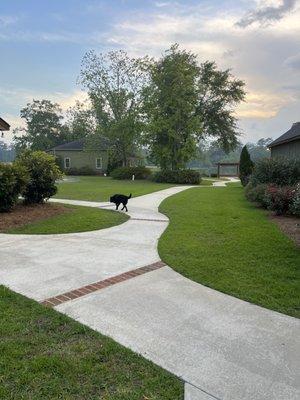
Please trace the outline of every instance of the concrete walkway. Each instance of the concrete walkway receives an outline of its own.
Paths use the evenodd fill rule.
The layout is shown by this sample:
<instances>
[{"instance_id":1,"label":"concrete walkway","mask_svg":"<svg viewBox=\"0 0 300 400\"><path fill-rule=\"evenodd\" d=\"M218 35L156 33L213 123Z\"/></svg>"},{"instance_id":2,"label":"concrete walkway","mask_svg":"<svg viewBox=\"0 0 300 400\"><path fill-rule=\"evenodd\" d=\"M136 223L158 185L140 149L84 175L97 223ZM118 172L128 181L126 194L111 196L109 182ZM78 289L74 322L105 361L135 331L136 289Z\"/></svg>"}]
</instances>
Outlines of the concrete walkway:
<instances>
[{"instance_id":1,"label":"concrete walkway","mask_svg":"<svg viewBox=\"0 0 300 400\"><path fill-rule=\"evenodd\" d=\"M191 400L221 399L226 400L295 400L300 398L300 322L296 319L264 309L218 292L184 278L166 266L100 289L76 299L64 302L55 308L92 328L111 337L182 378L186 383L185 398ZM131 219L122 225L99 231L62 235L0 235L1 260L6 260L0 267L0 282L21 293L40 301L83 286L128 272L134 269L158 262L157 241L167 225L167 218L158 212L158 206L163 199L189 187L175 187L133 199L128 203ZM68 203L99 207L99 203L68 201ZM110 208L109 203L102 203L101 207ZM212 190L204 187L193 190Z\"/></svg>"}]
</instances>

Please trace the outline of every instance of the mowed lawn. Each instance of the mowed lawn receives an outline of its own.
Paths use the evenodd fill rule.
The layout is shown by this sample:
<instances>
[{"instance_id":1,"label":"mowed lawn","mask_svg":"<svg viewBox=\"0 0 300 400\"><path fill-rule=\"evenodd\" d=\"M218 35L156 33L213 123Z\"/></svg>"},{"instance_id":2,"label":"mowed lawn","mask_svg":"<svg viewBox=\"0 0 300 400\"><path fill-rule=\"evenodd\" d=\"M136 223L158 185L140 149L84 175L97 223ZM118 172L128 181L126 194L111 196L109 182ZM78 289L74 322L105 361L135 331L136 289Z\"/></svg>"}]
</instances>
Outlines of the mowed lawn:
<instances>
[{"instance_id":1,"label":"mowed lawn","mask_svg":"<svg viewBox=\"0 0 300 400\"><path fill-rule=\"evenodd\" d=\"M150 362L106 337L55 311L15 293L0 285L0 398L4 400L39 399L88 400L183 400L183 383L177 378Z\"/></svg>"},{"instance_id":2,"label":"mowed lawn","mask_svg":"<svg viewBox=\"0 0 300 400\"><path fill-rule=\"evenodd\" d=\"M160 210L170 218L170 223L167 229L159 241L159 254L164 261L181 274L195 281L220 291L276 311L300 318L300 251L292 241L283 234L275 224L268 219L267 212L256 208L244 198L243 189L239 186L231 185L225 188L193 188L166 199L160 206Z\"/></svg>"},{"instance_id":3,"label":"mowed lawn","mask_svg":"<svg viewBox=\"0 0 300 400\"><path fill-rule=\"evenodd\" d=\"M114 211L82 206L65 205L61 206L65 209L64 213L53 216L15 228L7 229L4 233L17 234L60 234L98 230L118 225L126 221L129 217L124 213L116 212Z\"/></svg>"},{"instance_id":4,"label":"mowed lawn","mask_svg":"<svg viewBox=\"0 0 300 400\"><path fill-rule=\"evenodd\" d=\"M175 185L169 184L157 183L146 180L137 180L133 181L129 180L114 180L108 177L90 176L81 176L79 177L71 177L76 181L72 182L63 182L58 184L58 191L55 197L59 198L92 201L107 202L111 196L117 193L128 195L131 193L133 197L144 195L153 192L168 188Z\"/></svg>"}]
</instances>

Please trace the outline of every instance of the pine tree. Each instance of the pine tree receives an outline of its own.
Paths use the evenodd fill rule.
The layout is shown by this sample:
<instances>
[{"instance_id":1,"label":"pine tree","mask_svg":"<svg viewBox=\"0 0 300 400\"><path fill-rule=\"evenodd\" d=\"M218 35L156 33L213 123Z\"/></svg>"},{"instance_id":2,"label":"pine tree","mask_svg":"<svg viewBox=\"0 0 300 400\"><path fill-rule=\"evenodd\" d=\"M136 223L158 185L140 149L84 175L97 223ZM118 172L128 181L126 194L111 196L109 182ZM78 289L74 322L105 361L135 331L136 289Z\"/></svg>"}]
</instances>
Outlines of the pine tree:
<instances>
[{"instance_id":1,"label":"pine tree","mask_svg":"<svg viewBox=\"0 0 300 400\"><path fill-rule=\"evenodd\" d=\"M240 160L239 173L240 171L240 179L243 186L246 186L249 181L250 176L252 172L254 165L252 161L246 145L245 145L241 151Z\"/></svg>"}]
</instances>

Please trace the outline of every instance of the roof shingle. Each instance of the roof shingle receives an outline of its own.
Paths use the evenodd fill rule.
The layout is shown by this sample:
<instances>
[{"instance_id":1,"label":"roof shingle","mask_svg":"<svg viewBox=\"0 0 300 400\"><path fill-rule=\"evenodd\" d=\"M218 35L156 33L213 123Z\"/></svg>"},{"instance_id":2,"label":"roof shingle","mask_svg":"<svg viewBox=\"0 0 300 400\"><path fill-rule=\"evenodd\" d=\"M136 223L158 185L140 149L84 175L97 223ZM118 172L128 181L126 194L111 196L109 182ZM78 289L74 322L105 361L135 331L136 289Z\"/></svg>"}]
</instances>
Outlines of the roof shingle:
<instances>
[{"instance_id":1,"label":"roof shingle","mask_svg":"<svg viewBox=\"0 0 300 400\"><path fill-rule=\"evenodd\" d=\"M299 138L300 140L300 122L297 122L292 125L292 126L288 131L272 142L269 146L270 148L283 143L289 142L295 140Z\"/></svg>"}]
</instances>

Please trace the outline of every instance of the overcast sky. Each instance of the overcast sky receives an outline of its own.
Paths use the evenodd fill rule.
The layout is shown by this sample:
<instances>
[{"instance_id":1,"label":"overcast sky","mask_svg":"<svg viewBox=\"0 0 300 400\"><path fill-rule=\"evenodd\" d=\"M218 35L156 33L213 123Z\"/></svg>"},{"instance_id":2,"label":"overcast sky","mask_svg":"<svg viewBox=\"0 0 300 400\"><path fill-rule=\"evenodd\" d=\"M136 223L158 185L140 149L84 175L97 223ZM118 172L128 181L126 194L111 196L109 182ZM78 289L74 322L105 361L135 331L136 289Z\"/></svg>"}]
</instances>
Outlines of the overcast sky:
<instances>
[{"instance_id":1,"label":"overcast sky","mask_svg":"<svg viewBox=\"0 0 300 400\"><path fill-rule=\"evenodd\" d=\"M294 121L300 121L300 0L254 0L210 0L206 1L186 0L178 1L156 0L0 0L0 49L1 53L0 76L0 114L13 128L21 124L19 116L20 109L33 99L48 98L61 104L64 109L73 104L75 100L85 98L76 82L82 57L88 49L103 51L122 48L134 55L148 54L157 57L174 42L178 42L180 46L196 53L200 61L215 60L220 68L230 68L235 76L246 81L247 100L237 111L243 133L242 142L255 141L262 137L277 137L288 129ZM10 134L6 134L6 139L10 139Z\"/></svg>"}]
</instances>

